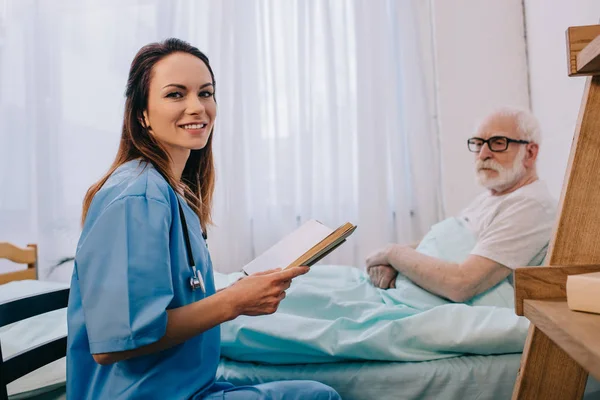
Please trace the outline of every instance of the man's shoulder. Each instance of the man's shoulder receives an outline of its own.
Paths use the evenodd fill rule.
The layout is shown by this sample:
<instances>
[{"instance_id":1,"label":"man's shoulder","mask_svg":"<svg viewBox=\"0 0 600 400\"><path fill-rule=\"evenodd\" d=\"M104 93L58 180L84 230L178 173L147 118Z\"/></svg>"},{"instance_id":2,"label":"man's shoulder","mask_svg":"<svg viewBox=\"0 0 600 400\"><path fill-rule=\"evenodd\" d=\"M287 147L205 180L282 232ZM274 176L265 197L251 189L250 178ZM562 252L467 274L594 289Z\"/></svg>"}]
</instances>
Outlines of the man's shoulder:
<instances>
[{"instance_id":1,"label":"man's shoulder","mask_svg":"<svg viewBox=\"0 0 600 400\"><path fill-rule=\"evenodd\" d=\"M551 194L545 182L539 179L516 190L503 197L503 201L510 205L515 204L530 205L533 207L537 207L546 212L553 215L556 211L557 207L557 201Z\"/></svg>"},{"instance_id":2,"label":"man's shoulder","mask_svg":"<svg viewBox=\"0 0 600 400\"><path fill-rule=\"evenodd\" d=\"M470 219L486 221L488 225L494 220L500 217L529 219L530 217L534 219L541 219L550 221L554 219L557 211L557 202L551 195L545 183L539 180L537 180L508 194L500 196L492 196L489 191L478 195L466 208L461 211L460 216L466 216Z\"/></svg>"}]
</instances>

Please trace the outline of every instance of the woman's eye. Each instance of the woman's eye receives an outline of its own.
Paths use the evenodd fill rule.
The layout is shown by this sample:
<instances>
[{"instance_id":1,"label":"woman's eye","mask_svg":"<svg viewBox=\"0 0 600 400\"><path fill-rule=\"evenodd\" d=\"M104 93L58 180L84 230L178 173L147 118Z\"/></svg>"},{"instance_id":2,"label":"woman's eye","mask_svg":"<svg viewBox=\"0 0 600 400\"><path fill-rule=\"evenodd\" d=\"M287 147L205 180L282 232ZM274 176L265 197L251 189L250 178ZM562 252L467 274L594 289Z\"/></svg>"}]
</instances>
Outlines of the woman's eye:
<instances>
[{"instance_id":1,"label":"woman's eye","mask_svg":"<svg viewBox=\"0 0 600 400\"><path fill-rule=\"evenodd\" d=\"M215 94L209 91L204 91L199 93L199 97L203 97L208 98L213 96Z\"/></svg>"},{"instance_id":2,"label":"woman's eye","mask_svg":"<svg viewBox=\"0 0 600 400\"><path fill-rule=\"evenodd\" d=\"M183 95L179 92L172 92L166 95L168 96L165 97L172 98L181 98L182 96Z\"/></svg>"}]
</instances>

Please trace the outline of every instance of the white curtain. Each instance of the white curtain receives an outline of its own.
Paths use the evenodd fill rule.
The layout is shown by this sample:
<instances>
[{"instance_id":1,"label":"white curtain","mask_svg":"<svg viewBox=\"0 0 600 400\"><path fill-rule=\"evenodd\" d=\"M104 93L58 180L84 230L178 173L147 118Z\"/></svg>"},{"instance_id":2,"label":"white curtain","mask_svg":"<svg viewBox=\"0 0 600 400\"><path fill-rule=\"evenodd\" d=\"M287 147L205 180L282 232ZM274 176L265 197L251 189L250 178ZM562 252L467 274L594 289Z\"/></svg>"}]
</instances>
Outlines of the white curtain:
<instances>
[{"instance_id":1,"label":"white curtain","mask_svg":"<svg viewBox=\"0 0 600 400\"><path fill-rule=\"evenodd\" d=\"M419 0L298 0L108 1L4 0L0 25L0 241L39 243L41 278L68 280L70 269L43 274L59 259L73 255L80 231L79 219L82 198L87 188L105 172L117 149L124 102L123 94L129 65L136 51L144 44L172 36L187 40L209 55L216 75L218 116L214 142L217 172L214 218L216 225L209 232L209 246L216 269L225 272L237 270L307 219L315 218L333 228L349 220L359 226L356 233L339 249L322 262L362 266L365 255L388 242L413 242L443 216L440 191L439 163L432 84L428 11Z\"/></svg>"}]
</instances>

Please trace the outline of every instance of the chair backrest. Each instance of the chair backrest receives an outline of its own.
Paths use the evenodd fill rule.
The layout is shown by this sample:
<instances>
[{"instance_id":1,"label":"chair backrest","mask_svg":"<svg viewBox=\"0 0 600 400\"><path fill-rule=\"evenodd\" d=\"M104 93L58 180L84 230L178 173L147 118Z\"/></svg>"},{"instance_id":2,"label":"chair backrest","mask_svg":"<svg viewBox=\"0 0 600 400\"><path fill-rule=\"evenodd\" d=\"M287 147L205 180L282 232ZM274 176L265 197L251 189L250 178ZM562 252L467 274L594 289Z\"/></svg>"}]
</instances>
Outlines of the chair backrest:
<instances>
[{"instance_id":1,"label":"chair backrest","mask_svg":"<svg viewBox=\"0 0 600 400\"><path fill-rule=\"evenodd\" d=\"M0 242L0 259L7 259L18 264L27 264L27 269L8 273L0 274L0 285L11 281L29 279L37 279L37 262L38 258L37 249L37 245L28 243L27 248L20 248L7 242Z\"/></svg>"},{"instance_id":2,"label":"chair backrest","mask_svg":"<svg viewBox=\"0 0 600 400\"><path fill-rule=\"evenodd\" d=\"M0 400L8 400L7 385L13 381L47 364L66 356L67 344L67 338L64 336L18 353L3 361L0 342ZM62 289L13 300L0 305L0 327L14 323L35 316L67 307L69 294L69 289Z\"/></svg>"}]
</instances>

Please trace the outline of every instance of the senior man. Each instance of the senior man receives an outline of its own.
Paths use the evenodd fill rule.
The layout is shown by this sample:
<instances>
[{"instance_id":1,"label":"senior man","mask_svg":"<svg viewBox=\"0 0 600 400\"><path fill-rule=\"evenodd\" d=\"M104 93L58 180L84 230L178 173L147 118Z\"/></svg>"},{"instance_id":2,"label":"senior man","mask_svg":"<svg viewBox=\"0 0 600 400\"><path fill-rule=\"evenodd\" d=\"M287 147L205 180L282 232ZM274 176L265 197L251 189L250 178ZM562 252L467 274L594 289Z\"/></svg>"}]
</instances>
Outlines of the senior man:
<instances>
[{"instance_id":1,"label":"senior man","mask_svg":"<svg viewBox=\"0 0 600 400\"><path fill-rule=\"evenodd\" d=\"M462 228L474 236L473 245L463 259L456 261L449 257L434 257L409 246L394 244L384 247L367 258L367 270L373 284L383 289L394 288L398 272L424 289L455 302L463 302L490 289L510 276L513 268L530 265L541 265L545 256L556 214L556 203L549 193L546 186L537 176L536 164L540 143L540 129L536 118L529 112L516 109L504 108L491 113L479 126L474 136L467 140L467 149L475 155L475 167L478 180L487 190L472 201L458 216L450 218L435 229L434 239L438 246L453 247L458 243ZM453 228L446 228L449 221Z\"/></svg>"}]
</instances>

